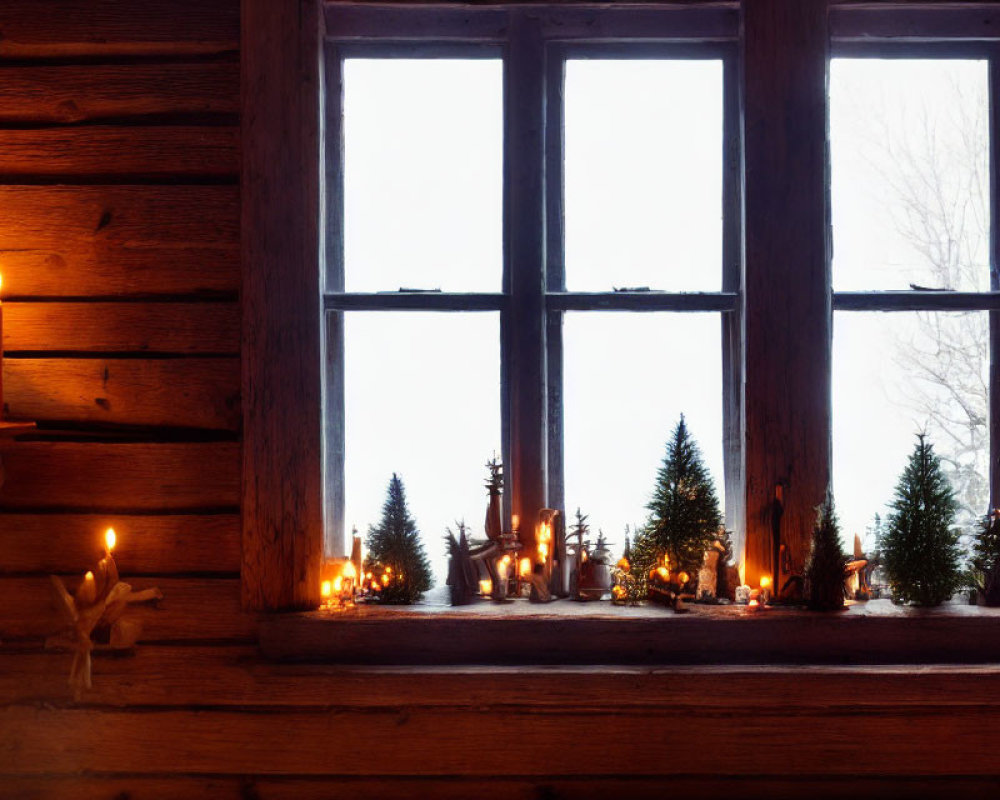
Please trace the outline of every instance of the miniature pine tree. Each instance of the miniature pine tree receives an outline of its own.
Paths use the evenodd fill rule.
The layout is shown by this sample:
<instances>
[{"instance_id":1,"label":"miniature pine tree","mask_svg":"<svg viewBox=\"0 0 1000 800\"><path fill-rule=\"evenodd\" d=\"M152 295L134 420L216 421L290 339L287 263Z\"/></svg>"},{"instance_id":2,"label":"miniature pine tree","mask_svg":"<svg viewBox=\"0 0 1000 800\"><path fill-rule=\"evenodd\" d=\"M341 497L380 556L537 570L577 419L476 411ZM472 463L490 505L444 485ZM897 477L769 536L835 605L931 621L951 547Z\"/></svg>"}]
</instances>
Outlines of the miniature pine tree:
<instances>
[{"instance_id":1,"label":"miniature pine tree","mask_svg":"<svg viewBox=\"0 0 1000 800\"><path fill-rule=\"evenodd\" d=\"M365 570L373 572L377 576L388 576L379 595L382 602L397 604L410 604L416 602L432 585L431 568L416 525L407 508L403 483L394 472L389 482L381 520L378 526L369 526L366 543L368 555L365 561Z\"/></svg>"},{"instance_id":2,"label":"miniature pine tree","mask_svg":"<svg viewBox=\"0 0 1000 800\"><path fill-rule=\"evenodd\" d=\"M886 574L895 600L929 606L938 605L949 598L960 585L960 551L957 534L951 529L957 508L952 490L941 468L940 460L922 433L896 486L896 494L880 546Z\"/></svg>"},{"instance_id":3,"label":"miniature pine tree","mask_svg":"<svg viewBox=\"0 0 1000 800\"><path fill-rule=\"evenodd\" d=\"M644 550L644 561L651 553L657 561L665 554L669 556L672 569L697 575L706 549L713 543L722 520L713 482L703 462L699 447L690 435L683 414L668 443L665 458L657 474L657 481L652 498L647 506L650 516L644 532L637 535L633 550Z\"/></svg>"},{"instance_id":4,"label":"miniature pine tree","mask_svg":"<svg viewBox=\"0 0 1000 800\"><path fill-rule=\"evenodd\" d=\"M848 559L842 548L838 523L834 510L833 498L828 494L822 505L817 510L817 520L813 529L810 554L806 568L805 577L808 588L808 604L811 609L825 611L836 610L844 607L844 592L845 566Z\"/></svg>"},{"instance_id":5,"label":"miniature pine tree","mask_svg":"<svg viewBox=\"0 0 1000 800\"><path fill-rule=\"evenodd\" d=\"M972 566L975 574L977 587L982 593L985 604L989 606L1000 606L1000 511L995 511L987 515L982 519L973 548Z\"/></svg>"}]
</instances>

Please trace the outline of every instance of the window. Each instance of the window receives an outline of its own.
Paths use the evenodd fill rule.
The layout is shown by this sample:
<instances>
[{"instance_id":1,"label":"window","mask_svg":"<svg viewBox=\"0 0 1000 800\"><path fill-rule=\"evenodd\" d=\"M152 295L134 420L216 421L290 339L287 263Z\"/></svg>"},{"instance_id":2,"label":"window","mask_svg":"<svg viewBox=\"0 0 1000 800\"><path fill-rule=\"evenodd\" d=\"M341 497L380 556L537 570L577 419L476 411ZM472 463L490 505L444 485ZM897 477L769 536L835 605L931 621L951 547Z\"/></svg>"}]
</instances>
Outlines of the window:
<instances>
[{"instance_id":1,"label":"window","mask_svg":"<svg viewBox=\"0 0 1000 800\"><path fill-rule=\"evenodd\" d=\"M326 52L327 264L323 303L326 325L326 545L328 554L344 555L348 529L376 521L389 472L402 469L425 543L441 579L446 559L439 535L461 515L478 534L483 510L482 463L496 448L507 467L505 514L532 520L538 507L582 506L618 549L625 524L639 523L671 428L685 411L713 469L719 493L740 491L724 474L735 475L739 451L722 447L739 427L739 403L722 401L738 384L723 379L724 365L739 364L739 341L732 337L740 277L738 247L735 47L717 42L671 40L664 16L651 28L646 17L552 8L541 15L494 9L428 12L419 8L400 15L421 28L420 41L399 41L383 30L360 42L348 16L330 31ZM592 19L615 20L631 42L593 34ZM619 491L623 477L633 485L626 496Z\"/></svg>"},{"instance_id":2,"label":"window","mask_svg":"<svg viewBox=\"0 0 1000 800\"><path fill-rule=\"evenodd\" d=\"M991 266L990 137L990 61L973 49L923 47L918 48L869 48L832 60L830 83L833 237L834 332L833 341L833 481L846 537L873 529L876 513L883 518L917 432L927 432L955 489L960 509L957 521L969 542L981 515L989 508L991 427L990 363L998 354L991 352L990 289L996 286Z\"/></svg>"},{"instance_id":3,"label":"window","mask_svg":"<svg viewBox=\"0 0 1000 800\"><path fill-rule=\"evenodd\" d=\"M248 608L309 608L319 596L314 576L322 548L321 431L327 434L327 497L342 505L342 416L321 413L322 372L329 365L325 404L343 408L344 325L350 337L352 316L422 313L499 325L500 386L497 427L512 481L508 498L527 509L571 499L573 444L558 445L588 418L572 400L588 328L596 331L609 319L628 337L647 320L721 322L721 393L726 511L738 536L745 535L749 582L768 568L774 531L803 560L815 507L829 483L832 380L852 364L842 354L832 366L831 355L872 312L886 328L919 313L989 325L989 386L997 385L998 302L995 133L988 139L989 230L989 286L981 281L915 290L927 277L875 272L843 273L847 257L862 265L883 264L878 248L891 238L844 240L845 209L838 205L835 276L830 276L826 81L832 52L837 59L950 60L977 63L992 87L998 84L995 11L980 4L757 3L431 5L327 2L316 24L261 6L289 36L300 35L301 52L288 52L285 38L259 36L250 44L268 57L246 60L253 91L245 92L244 198L244 596ZM499 281L495 238L424 244L439 249L441 273L426 273L414 287L386 274L370 285L353 283L345 266L339 91L345 58L371 68L409 61L502 61L502 153ZM678 248L690 261L664 266L665 283L646 278L650 265L622 246L621 274L585 260L602 249L591 240L584 210L573 229L574 199L558 190L573 182L573 82L646 67L722 71L721 235ZM990 496L997 502L1000 404L997 391L988 391ZM618 220L631 241L665 232L643 225L644 208L632 208ZM325 25L330 59L317 52L316 25ZM833 152L835 184L842 164L835 118ZM720 258L720 282L700 282ZM998 113L990 91L988 110L992 130ZM683 242L688 228L676 226L670 240ZM610 162L611 180L630 172ZM461 259L462 281L448 276ZM441 292L398 292L399 288L437 289ZM406 269L404 258L391 260L393 269ZM397 244L372 238L375 248ZM330 170L321 182L317 163Z\"/></svg>"}]
</instances>

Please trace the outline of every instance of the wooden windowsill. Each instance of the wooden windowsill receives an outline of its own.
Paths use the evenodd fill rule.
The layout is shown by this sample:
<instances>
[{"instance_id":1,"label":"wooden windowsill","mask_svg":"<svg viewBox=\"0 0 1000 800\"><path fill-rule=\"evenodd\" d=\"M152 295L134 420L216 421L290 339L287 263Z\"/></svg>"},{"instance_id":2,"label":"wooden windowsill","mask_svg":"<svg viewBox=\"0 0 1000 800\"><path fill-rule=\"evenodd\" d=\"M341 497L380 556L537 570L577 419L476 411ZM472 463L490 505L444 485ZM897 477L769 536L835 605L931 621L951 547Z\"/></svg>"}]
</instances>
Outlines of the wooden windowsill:
<instances>
[{"instance_id":1,"label":"wooden windowsill","mask_svg":"<svg viewBox=\"0 0 1000 800\"><path fill-rule=\"evenodd\" d=\"M755 613L742 606L693 606L682 615L657 607L628 608L559 601L541 607L522 602L499 605L486 603L460 608L361 606L348 611L266 615L260 620L259 637L261 653L268 659L367 665L444 665L448 664L535 665L598 665L903 664L967 664L1000 663L1000 610L953 603L932 610L897 606L886 600L852 604L843 612L824 614L789 608L771 608Z\"/></svg>"}]
</instances>

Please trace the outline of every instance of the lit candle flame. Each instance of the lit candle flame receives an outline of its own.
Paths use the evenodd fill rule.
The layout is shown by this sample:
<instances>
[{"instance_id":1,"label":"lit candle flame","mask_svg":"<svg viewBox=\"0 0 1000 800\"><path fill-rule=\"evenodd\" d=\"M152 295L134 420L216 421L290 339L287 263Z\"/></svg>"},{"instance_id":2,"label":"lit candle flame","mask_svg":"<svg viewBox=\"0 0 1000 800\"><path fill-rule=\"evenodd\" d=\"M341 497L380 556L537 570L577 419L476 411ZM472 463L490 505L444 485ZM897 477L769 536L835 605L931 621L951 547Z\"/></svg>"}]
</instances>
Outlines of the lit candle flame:
<instances>
[{"instance_id":1,"label":"lit candle flame","mask_svg":"<svg viewBox=\"0 0 1000 800\"><path fill-rule=\"evenodd\" d=\"M341 576L337 576L333 582L333 590L338 593L342 591L343 583L343 579Z\"/></svg>"},{"instance_id":2,"label":"lit candle flame","mask_svg":"<svg viewBox=\"0 0 1000 800\"><path fill-rule=\"evenodd\" d=\"M484 579L479 581L480 591L481 595L487 595L491 594L492 590L492 581L489 579Z\"/></svg>"},{"instance_id":3,"label":"lit candle flame","mask_svg":"<svg viewBox=\"0 0 1000 800\"><path fill-rule=\"evenodd\" d=\"M355 565L349 560L344 563L342 571L343 578L356 579L357 575L357 571Z\"/></svg>"},{"instance_id":4,"label":"lit candle flame","mask_svg":"<svg viewBox=\"0 0 1000 800\"><path fill-rule=\"evenodd\" d=\"M528 577L531 573L531 562L529 558L525 557L520 560L519 571L521 577Z\"/></svg>"},{"instance_id":5,"label":"lit candle flame","mask_svg":"<svg viewBox=\"0 0 1000 800\"><path fill-rule=\"evenodd\" d=\"M770 588L771 584L771 579L768 575L763 575L760 579L760 589L766 589Z\"/></svg>"},{"instance_id":6,"label":"lit candle flame","mask_svg":"<svg viewBox=\"0 0 1000 800\"><path fill-rule=\"evenodd\" d=\"M321 582L321 596L325 599L323 600L329 599L332 593L332 589L331 582L327 580Z\"/></svg>"},{"instance_id":7,"label":"lit candle flame","mask_svg":"<svg viewBox=\"0 0 1000 800\"><path fill-rule=\"evenodd\" d=\"M114 529L109 527L105 533L105 543L108 553L112 552L116 544L116 534Z\"/></svg>"}]
</instances>

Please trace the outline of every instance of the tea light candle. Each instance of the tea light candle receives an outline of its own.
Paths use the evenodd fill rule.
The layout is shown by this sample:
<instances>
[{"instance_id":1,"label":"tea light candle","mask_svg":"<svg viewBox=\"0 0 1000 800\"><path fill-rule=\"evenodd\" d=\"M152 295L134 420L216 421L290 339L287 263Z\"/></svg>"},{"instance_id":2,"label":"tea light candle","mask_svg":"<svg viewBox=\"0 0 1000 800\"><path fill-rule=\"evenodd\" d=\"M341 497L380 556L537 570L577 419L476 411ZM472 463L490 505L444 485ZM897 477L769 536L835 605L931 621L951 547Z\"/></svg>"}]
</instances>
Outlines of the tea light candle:
<instances>
[{"instance_id":1,"label":"tea light candle","mask_svg":"<svg viewBox=\"0 0 1000 800\"><path fill-rule=\"evenodd\" d=\"M492 591L492 581L489 579L483 579L479 581L479 586L481 595L485 596L489 596Z\"/></svg>"}]
</instances>

